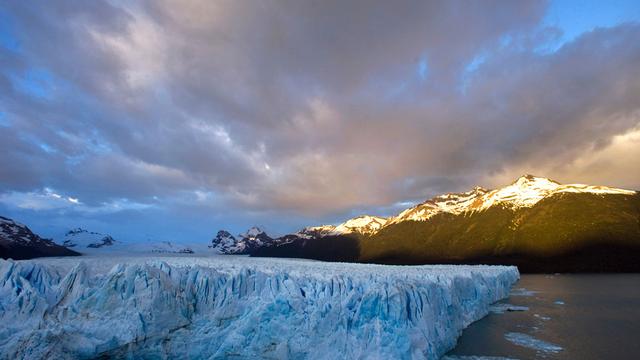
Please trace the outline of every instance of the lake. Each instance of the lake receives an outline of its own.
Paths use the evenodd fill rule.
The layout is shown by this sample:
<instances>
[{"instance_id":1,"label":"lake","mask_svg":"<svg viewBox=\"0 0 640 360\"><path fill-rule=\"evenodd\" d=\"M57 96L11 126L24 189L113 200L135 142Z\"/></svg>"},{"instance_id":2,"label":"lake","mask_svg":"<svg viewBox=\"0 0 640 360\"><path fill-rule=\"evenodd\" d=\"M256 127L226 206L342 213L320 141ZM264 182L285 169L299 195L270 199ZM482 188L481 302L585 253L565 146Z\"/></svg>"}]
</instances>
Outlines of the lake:
<instances>
[{"instance_id":1,"label":"lake","mask_svg":"<svg viewBox=\"0 0 640 360\"><path fill-rule=\"evenodd\" d=\"M447 355L451 358L456 359L472 356L502 357L516 359L640 359L640 274L524 274L514 287L510 297L500 302L489 315L465 329L456 348Z\"/></svg>"}]
</instances>

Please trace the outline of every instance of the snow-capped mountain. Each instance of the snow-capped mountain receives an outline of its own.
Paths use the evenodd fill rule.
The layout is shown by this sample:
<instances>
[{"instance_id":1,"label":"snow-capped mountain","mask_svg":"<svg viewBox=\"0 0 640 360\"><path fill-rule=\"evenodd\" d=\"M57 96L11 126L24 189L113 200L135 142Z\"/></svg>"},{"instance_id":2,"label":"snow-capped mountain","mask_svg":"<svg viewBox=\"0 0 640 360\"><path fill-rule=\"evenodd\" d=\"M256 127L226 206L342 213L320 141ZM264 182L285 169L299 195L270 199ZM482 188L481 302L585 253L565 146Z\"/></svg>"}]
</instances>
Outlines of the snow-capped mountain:
<instances>
[{"instance_id":1,"label":"snow-capped mountain","mask_svg":"<svg viewBox=\"0 0 640 360\"><path fill-rule=\"evenodd\" d=\"M258 249L277 246L303 239L308 239L349 234L369 235L374 233L382 227L386 222L386 218L366 215L350 219L340 225L327 225L305 228L296 233L276 238L272 238L264 231L258 227L252 227L244 233L234 236L226 230L220 230L212 240L209 247L219 253L231 255L246 254L250 254Z\"/></svg>"},{"instance_id":2,"label":"snow-capped mountain","mask_svg":"<svg viewBox=\"0 0 640 360\"><path fill-rule=\"evenodd\" d=\"M339 226L327 226L307 228L296 234L300 238L280 246L254 251L254 256L301 257L325 260L374 262L404 264L447 263L492 263L517 265L526 271L640 271L640 229L637 222L640 217L640 194L635 191L602 186L575 184L564 185L546 178L524 175L509 185L493 190L476 187L466 192L440 195L403 211L385 221L367 222L367 218L350 220ZM364 225L363 231L359 231L358 225ZM348 231L335 231L340 228Z\"/></svg>"},{"instance_id":3,"label":"snow-capped mountain","mask_svg":"<svg viewBox=\"0 0 640 360\"><path fill-rule=\"evenodd\" d=\"M500 205L515 209L523 207L531 207L544 198L561 193L586 193L603 195L608 194L614 194L633 195L635 191L614 188L602 186L593 186L581 184L573 184L563 185L557 182L546 178L529 175L523 175L513 183L500 189L490 190L480 187L475 187L470 191L459 193L449 193L437 196L424 202L403 211L397 215L388 218L365 215L350 219L338 225L325 225L308 227L303 229L295 234L303 238L309 238L349 234L372 235L390 225L408 221L425 221L438 214L444 213L459 214L485 210L493 206Z\"/></svg>"},{"instance_id":4,"label":"snow-capped mountain","mask_svg":"<svg viewBox=\"0 0 640 360\"><path fill-rule=\"evenodd\" d=\"M371 234L376 232L383 227L387 223L387 219L383 217L364 215L354 218L350 219L336 226L334 231L340 234L356 233L363 234Z\"/></svg>"},{"instance_id":5,"label":"snow-capped mountain","mask_svg":"<svg viewBox=\"0 0 640 360\"><path fill-rule=\"evenodd\" d=\"M386 225L389 225L409 220L418 221L426 220L439 213L446 212L456 214L481 208L483 204L481 198L490 191L480 187L476 187L470 191L461 193L450 193L437 196L418 205L403 211L396 216L390 218Z\"/></svg>"},{"instance_id":6,"label":"snow-capped mountain","mask_svg":"<svg viewBox=\"0 0 640 360\"><path fill-rule=\"evenodd\" d=\"M194 253L193 247L165 240L155 240L149 239L142 241L117 241L111 236L106 234L90 231L79 227L66 232L60 243L65 246L83 254L95 256L111 256L117 254L189 254Z\"/></svg>"},{"instance_id":7,"label":"snow-capped mountain","mask_svg":"<svg viewBox=\"0 0 640 360\"><path fill-rule=\"evenodd\" d=\"M109 235L93 232L79 227L66 232L62 241L62 245L67 247L77 249L79 252L88 248L93 249L97 249L111 247L117 244L116 240Z\"/></svg>"},{"instance_id":8,"label":"snow-capped mountain","mask_svg":"<svg viewBox=\"0 0 640 360\"><path fill-rule=\"evenodd\" d=\"M635 191L626 190L601 186L594 186L579 184L562 185L555 181L546 178L529 175L523 175L510 185L496 190L488 190L481 187L476 187L468 192L458 193L450 193L437 196L402 212L398 215L390 218L386 225L394 224L409 220L418 221L424 221L440 213L458 214L484 210L496 205L502 205L515 209L523 207L531 207L544 198L560 193L622 194L627 195L634 195Z\"/></svg>"},{"instance_id":9,"label":"snow-capped mountain","mask_svg":"<svg viewBox=\"0 0 640 360\"><path fill-rule=\"evenodd\" d=\"M266 234L266 232L259 228L254 226L245 232L235 237L225 230L220 230L212 240L210 246L208 247L222 254L248 254L258 248L275 245L277 241Z\"/></svg>"},{"instance_id":10,"label":"snow-capped mountain","mask_svg":"<svg viewBox=\"0 0 640 360\"><path fill-rule=\"evenodd\" d=\"M34 233L25 225L8 218L0 216L0 257L4 258L23 259L46 256L70 256L79 254L55 243L49 239L44 239Z\"/></svg>"},{"instance_id":11,"label":"snow-capped mountain","mask_svg":"<svg viewBox=\"0 0 640 360\"><path fill-rule=\"evenodd\" d=\"M533 206L544 198L563 193L577 193L603 195L611 194L632 195L637 192L633 191L603 186L595 186L580 184L571 184L563 185L555 181L546 178L529 175L523 175L510 185L494 190L488 190L481 187L476 187L467 192L459 193L450 193L437 196L402 212L398 215L390 218L383 227L409 220L418 221L424 221L440 213L460 214L485 210L497 205L501 205L513 209Z\"/></svg>"},{"instance_id":12,"label":"snow-capped mountain","mask_svg":"<svg viewBox=\"0 0 640 360\"><path fill-rule=\"evenodd\" d=\"M349 234L354 233L366 235L372 234L376 232L386 224L388 219L383 217L363 215L348 220L338 225L325 225L309 227L303 229L297 233L303 237L311 237Z\"/></svg>"},{"instance_id":13,"label":"snow-capped mountain","mask_svg":"<svg viewBox=\"0 0 640 360\"><path fill-rule=\"evenodd\" d=\"M205 244L183 244L166 240L147 239L145 240L140 240L118 241L112 246L104 246L100 248L87 248L83 249L75 248L79 251L94 256L136 255L147 254L193 254L195 248L199 249L198 252L207 248Z\"/></svg>"},{"instance_id":14,"label":"snow-capped mountain","mask_svg":"<svg viewBox=\"0 0 640 360\"><path fill-rule=\"evenodd\" d=\"M224 230L220 230L212 240L209 247L221 253L226 254L230 254L234 253L234 251L237 245L237 239L229 232Z\"/></svg>"},{"instance_id":15,"label":"snow-capped mountain","mask_svg":"<svg viewBox=\"0 0 640 360\"><path fill-rule=\"evenodd\" d=\"M271 242L273 239L267 235L265 231L264 231L257 226L252 227L244 233L238 235L241 239L247 242L254 243L258 245L261 245L265 243Z\"/></svg>"},{"instance_id":16,"label":"snow-capped mountain","mask_svg":"<svg viewBox=\"0 0 640 360\"><path fill-rule=\"evenodd\" d=\"M562 193L578 193L602 195L635 195L636 191L622 189L603 186L594 186L582 184L569 184L563 185L555 181L546 178L529 175L524 175L510 185L500 189L492 191L480 197L481 202L479 210L486 209L497 204L504 204L512 208L531 207L543 199L547 197ZM474 209L468 209L473 211Z\"/></svg>"}]
</instances>

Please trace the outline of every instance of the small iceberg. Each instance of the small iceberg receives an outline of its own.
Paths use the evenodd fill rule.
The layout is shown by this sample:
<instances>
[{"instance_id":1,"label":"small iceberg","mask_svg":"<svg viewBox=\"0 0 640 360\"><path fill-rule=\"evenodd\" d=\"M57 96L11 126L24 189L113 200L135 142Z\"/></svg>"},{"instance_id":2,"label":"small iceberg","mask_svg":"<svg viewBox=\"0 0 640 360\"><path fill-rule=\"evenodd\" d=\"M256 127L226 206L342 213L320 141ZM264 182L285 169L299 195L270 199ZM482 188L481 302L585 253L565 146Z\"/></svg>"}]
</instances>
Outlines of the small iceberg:
<instances>
[{"instance_id":1,"label":"small iceberg","mask_svg":"<svg viewBox=\"0 0 640 360\"><path fill-rule=\"evenodd\" d=\"M505 334L505 339L516 345L547 353L555 353L559 352L563 350L563 348L555 344L550 343L533 337L523 333L512 332Z\"/></svg>"},{"instance_id":2,"label":"small iceberg","mask_svg":"<svg viewBox=\"0 0 640 360\"><path fill-rule=\"evenodd\" d=\"M523 311L528 311L529 309L528 307L509 304L507 303L497 303L495 304L494 304L489 307L489 311L496 314L502 314L506 312Z\"/></svg>"},{"instance_id":3,"label":"small iceberg","mask_svg":"<svg viewBox=\"0 0 640 360\"><path fill-rule=\"evenodd\" d=\"M522 296L529 297L533 296L538 293L537 291L529 290L528 290L524 288L516 288L511 291L510 296Z\"/></svg>"},{"instance_id":4,"label":"small iceberg","mask_svg":"<svg viewBox=\"0 0 640 360\"><path fill-rule=\"evenodd\" d=\"M534 314L534 318L535 317L543 321L547 321L551 320L551 318L547 316L545 316L538 314Z\"/></svg>"}]
</instances>

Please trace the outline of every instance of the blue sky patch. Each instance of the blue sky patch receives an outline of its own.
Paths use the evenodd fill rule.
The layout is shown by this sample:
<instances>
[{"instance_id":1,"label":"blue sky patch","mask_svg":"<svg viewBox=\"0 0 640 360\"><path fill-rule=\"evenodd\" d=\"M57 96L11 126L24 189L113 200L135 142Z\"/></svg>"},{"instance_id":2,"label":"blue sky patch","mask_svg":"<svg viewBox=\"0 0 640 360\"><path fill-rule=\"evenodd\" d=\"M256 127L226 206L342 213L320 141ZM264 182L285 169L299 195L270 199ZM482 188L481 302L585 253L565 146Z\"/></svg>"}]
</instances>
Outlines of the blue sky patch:
<instances>
[{"instance_id":1,"label":"blue sky patch","mask_svg":"<svg viewBox=\"0 0 640 360\"><path fill-rule=\"evenodd\" d=\"M49 71L42 69L34 69L36 68L28 70L22 74L14 74L10 75L14 87L19 91L31 97L42 99L51 99L53 91L55 90L55 84L53 76Z\"/></svg>"}]
</instances>

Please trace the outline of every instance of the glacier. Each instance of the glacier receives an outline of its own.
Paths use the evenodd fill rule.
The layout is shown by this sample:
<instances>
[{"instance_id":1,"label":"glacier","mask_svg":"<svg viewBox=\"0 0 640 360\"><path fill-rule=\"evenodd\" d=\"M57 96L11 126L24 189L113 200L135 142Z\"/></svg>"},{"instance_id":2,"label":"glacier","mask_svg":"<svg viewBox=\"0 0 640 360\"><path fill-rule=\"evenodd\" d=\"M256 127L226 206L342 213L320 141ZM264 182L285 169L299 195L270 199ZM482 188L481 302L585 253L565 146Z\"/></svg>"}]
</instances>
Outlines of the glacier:
<instances>
[{"instance_id":1,"label":"glacier","mask_svg":"<svg viewBox=\"0 0 640 360\"><path fill-rule=\"evenodd\" d=\"M487 314L491 304L508 296L512 285L520 278L517 268L506 266L452 266L448 265L406 266L336 263L287 259L252 258L240 256L177 256L52 258L23 261L0 260L0 357L15 359L76 359L102 357L133 358L247 359L252 358L297 359L438 359L454 346L463 328Z\"/></svg>"}]
</instances>

